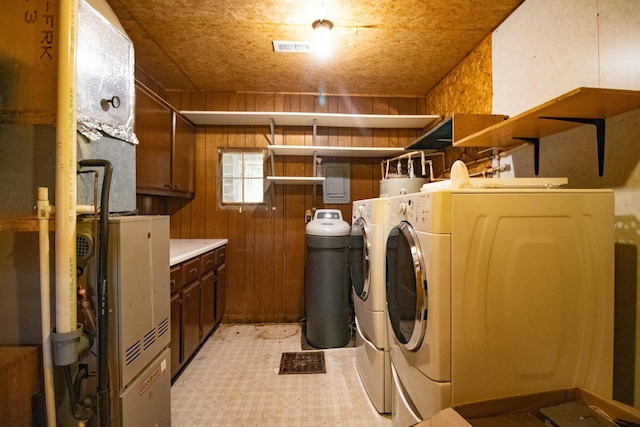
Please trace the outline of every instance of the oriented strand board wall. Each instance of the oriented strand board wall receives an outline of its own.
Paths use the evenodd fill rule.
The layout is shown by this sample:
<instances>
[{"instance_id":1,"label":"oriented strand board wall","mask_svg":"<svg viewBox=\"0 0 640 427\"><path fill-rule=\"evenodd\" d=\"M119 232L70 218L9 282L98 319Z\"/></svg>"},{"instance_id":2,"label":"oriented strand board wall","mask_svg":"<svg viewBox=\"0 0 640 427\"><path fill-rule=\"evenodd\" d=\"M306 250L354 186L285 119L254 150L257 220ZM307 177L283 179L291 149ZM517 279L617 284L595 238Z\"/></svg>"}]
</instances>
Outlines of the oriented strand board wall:
<instances>
[{"instance_id":1,"label":"oriented strand board wall","mask_svg":"<svg viewBox=\"0 0 640 427\"><path fill-rule=\"evenodd\" d=\"M488 36L439 83L426 97L426 109L429 114L438 114L446 116L463 113L478 114L486 113L491 115L492 99L492 79L491 74L492 70L491 57L491 36Z\"/></svg>"},{"instance_id":2,"label":"oriented strand board wall","mask_svg":"<svg viewBox=\"0 0 640 427\"><path fill-rule=\"evenodd\" d=\"M438 114L446 117L455 114L491 114L492 108L492 89L491 36L488 36L464 59L431 91L426 96L426 110L428 114ZM471 148L448 148L445 152L445 167L449 169L455 160L461 160L466 163L471 173L479 172L491 165L491 161L486 159L488 155L480 153L481 149ZM476 162L476 158L481 160Z\"/></svg>"},{"instance_id":3,"label":"oriented strand board wall","mask_svg":"<svg viewBox=\"0 0 640 427\"><path fill-rule=\"evenodd\" d=\"M244 210L220 210L217 205L217 191L218 149L222 147L265 147L271 136L269 127L235 126L213 126L198 128L196 143L196 194L193 200L152 197L138 197L139 209L145 213L171 213L171 238L227 238L229 242L227 253L228 283L227 308L224 322L294 322L304 318L305 211L317 207L339 208L350 223L351 205L323 206L322 189L318 186L314 206L313 187L301 185L275 185L274 209ZM425 98L345 97L331 96L321 99L314 95L261 93L193 92L185 93L169 92L166 99L179 110L289 111L378 114L425 114ZM317 144L343 146L404 147L417 138L422 131L410 129L368 129L318 128ZM378 197L381 174L380 159L362 158L327 158L323 162L348 162L351 166L351 200ZM276 174L312 176L312 157L280 157L276 158ZM312 145L312 127L276 127L275 144Z\"/></svg>"}]
</instances>

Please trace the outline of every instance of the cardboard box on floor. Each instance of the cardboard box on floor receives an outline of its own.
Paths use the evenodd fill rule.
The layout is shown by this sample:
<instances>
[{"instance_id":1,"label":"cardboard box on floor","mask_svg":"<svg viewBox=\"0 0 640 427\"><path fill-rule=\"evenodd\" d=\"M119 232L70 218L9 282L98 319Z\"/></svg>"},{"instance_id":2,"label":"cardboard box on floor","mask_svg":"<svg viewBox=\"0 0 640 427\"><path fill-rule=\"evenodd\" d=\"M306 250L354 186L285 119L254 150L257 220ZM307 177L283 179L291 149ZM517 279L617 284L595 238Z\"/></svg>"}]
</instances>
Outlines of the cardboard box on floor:
<instances>
[{"instance_id":1,"label":"cardboard box on floor","mask_svg":"<svg viewBox=\"0 0 640 427\"><path fill-rule=\"evenodd\" d=\"M485 426L498 427L529 426L544 426L544 416L540 413L540 409L575 401L581 402L589 406L598 408L612 419L618 419L640 424L640 411L630 406L608 399L600 397L582 389L572 388L504 398L470 403L456 406L442 410L428 420L422 421L414 426L419 427L481 427Z\"/></svg>"}]
</instances>

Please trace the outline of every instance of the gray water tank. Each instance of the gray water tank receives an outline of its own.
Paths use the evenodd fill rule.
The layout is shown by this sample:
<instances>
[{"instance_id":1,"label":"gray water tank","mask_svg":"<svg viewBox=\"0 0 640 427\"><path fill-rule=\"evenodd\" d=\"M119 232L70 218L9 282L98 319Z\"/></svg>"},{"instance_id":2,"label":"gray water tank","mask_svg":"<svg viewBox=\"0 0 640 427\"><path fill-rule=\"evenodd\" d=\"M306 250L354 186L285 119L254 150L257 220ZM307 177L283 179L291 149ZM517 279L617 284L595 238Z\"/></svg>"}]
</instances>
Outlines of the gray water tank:
<instances>
[{"instance_id":1,"label":"gray water tank","mask_svg":"<svg viewBox=\"0 0 640 427\"><path fill-rule=\"evenodd\" d=\"M350 321L351 313L349 271L348 266L348 251L350 236L350 225L344 221L340 210L318 209L306 228L305 306L306 310L306 329L305 338L310 345L316 348L329 348L344 347L350 341Z\"/></svg>"}]
</instances>

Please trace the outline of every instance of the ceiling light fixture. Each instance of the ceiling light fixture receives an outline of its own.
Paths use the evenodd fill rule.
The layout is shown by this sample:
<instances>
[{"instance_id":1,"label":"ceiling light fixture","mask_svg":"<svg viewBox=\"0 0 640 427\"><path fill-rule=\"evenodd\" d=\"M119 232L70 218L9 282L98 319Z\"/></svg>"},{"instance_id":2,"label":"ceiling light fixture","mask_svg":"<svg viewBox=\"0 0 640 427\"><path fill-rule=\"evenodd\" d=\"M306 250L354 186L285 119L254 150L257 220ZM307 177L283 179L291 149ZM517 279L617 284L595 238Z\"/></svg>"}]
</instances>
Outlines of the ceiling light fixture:
<instances>
[{"instance_id":1,"label":"ceiling light fixture","mask_svg":"<svg viewBox=\"0 0 640 427\"><path fill-rule=\"evenodd\" d=\"M332 28L333 28L333 24L332 22L328 20L321 19L313 22L312 25L313 28L315 33L329 33Z\"/></svg>"},{"instance_id":2,"label":"ceiling light fixture","mask_svg":"<svg viewBox=\"0 0 640 427\"><path fill-rule=\"evenodd\" d=\"M328 56L331 51L331 29L333 28L333 24L331 21L324 19L313 21L312 26L314 30L314 44L315 48L314 50L317 55L324 58Z\"/></svg>"}]
</instances>

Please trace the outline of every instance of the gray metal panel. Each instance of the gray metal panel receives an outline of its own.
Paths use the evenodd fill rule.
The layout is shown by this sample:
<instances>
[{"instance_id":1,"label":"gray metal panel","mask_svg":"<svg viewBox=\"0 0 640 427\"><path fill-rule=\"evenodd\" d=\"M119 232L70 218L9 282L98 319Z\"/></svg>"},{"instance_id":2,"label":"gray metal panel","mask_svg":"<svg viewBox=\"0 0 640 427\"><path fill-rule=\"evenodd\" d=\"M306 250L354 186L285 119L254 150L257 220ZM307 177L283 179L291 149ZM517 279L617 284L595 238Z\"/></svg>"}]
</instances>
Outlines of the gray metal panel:
<instances>
[{"instance_id":1,"label":"gray metal panel","mask_svg":"<svg viewBox=\"0 0 640 427\"><path fill-rule=\"evenodd\" d=\"M28 215L33 214L37 199L37 187L49 187L50 204L55 204L55 176L56 154L55 127L47 125L17 124L0 124L0 183L0 211L6 214L15 214ZM130 212L136 210L136 149L134 145L114 138L106 137L90 142L79 136L77 144L77 160L90 159L102 159L111 161L113 168L109 207L110 212ZM92 204L94 199L94 175L81 174L78 178L77 199L79 204ZM95 168L99 174L98 203L99 205L103 170Z\"/></svg>"},{"instance_id":2,"label":"gray metal panel","mask_svg":"<svg viewBox=\"0 0 640 427\"><path fill-rule=\"evenodd\" d=\"M143 368L161 351L169 345L170 339L169 232L169 218L165 216L124 216L110 219L110 281L114 284L111 288L115 293L110 300L115 303L116 322L112 327L116 329L118 346L118 361L120 368L120 388L126 387Z\"/></svg>"},{"instance_id":3,"label":"gray metal panel","mask_svg":"<svg viewBox=\"0 0 640 427\"><path fill-rule=\"evenodd\" d=\"M171 425L170 382L171 384L170 361L170 350L166 349L150 364L120 396L121 410L121 425L126 427L131 426L155 426L162 427Z\"/></svg>"},{"instance_id":4,"label":"gray metal panel","mask_svg":"<svg viewBox=\"0 0 640 427\"><path fill-rule=\"evenodd\" d=\"M126 141L105 136L97 140L88 142L84 137L78 137L77 160L90 159L104 159L112 163L113 169L109 205L109 212L133 212L136 208L136 147ZM93 175L82 174L78 176L77 193L78 204L92 204L94 199L94 180ZM100 195L103 172L102 168L94 168L99 173L98 204L100 204Z\"/></svg>"},{"instance_id":5,"label":"gray metal panel","mask_svg":"<svg viewBox=\"0 0 640 427\"><path fill-rule=\"evenodd\" d=\"M323 202L326 204L350 204L350 171L348 163L328 163L323 166L325 179L323 186Z\"/></svg>"}]
</instances>

